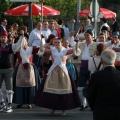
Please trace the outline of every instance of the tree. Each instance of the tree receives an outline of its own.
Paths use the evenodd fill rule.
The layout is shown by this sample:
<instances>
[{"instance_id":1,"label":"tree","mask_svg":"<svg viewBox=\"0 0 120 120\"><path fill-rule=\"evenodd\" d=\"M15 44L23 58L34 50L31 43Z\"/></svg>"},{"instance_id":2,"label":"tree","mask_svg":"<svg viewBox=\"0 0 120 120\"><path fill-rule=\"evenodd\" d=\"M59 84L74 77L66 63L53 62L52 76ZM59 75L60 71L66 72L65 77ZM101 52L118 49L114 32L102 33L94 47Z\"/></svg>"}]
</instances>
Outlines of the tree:
<instances>
[{"instance_id":1,"label":"tree","mask_svg":"<svg viewBox=\"0 0 120 120\"><path fill-rule=\"evenodd\" d=\"M77 13L76 14L77 10L77 1L79 0L44 0L44 5L51 6L51 7L56 9L60 11L62 13L58 16L46 17L43 18L48 19L52 18L54 19L58 19L60 18L64 20L71 19L73 18L76 19ZM13 2L7 2L4 0L0 0L0 6L1 4L0 11L0 18L5 17L8 19L9 24L12 24L14 22L20 23L21 25L21 23L27 25L28 23L28 19L25 18L27 17L10 17L4 16L3 12L11 8L18 6L22 4L26 4L27 3ZM120 3L120 0L98 0L99 3L101 7L105 7L109 9L109 8L117 13L120 11L120 9L118 5L120 5L117 3ZM85 9L86 8L90 7L90 4L92 0L81 0L81 10ZM33 17L33 21L36 22L40 19L40 16L36 16L38 17ZM41 2L37 3L37 4L41 4L39 3ZM120 14L116 15L119 16L119 15Z\"/></svg>"}]
</instances>

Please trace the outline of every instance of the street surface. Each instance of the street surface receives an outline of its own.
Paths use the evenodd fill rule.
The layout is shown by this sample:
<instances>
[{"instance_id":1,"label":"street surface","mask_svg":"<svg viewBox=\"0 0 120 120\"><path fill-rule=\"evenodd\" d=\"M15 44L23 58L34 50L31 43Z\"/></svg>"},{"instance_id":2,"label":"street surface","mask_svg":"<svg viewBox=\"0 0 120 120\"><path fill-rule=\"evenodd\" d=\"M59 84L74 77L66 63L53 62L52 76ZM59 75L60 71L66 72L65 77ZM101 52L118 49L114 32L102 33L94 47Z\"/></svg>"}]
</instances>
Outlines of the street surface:
<instances>
[{"instance_id":1,"label":"street surface","mask_svg":"<svg viewBox=\"0 0 120 120\"><path fill-rule=\"evenodd\" d=\"M31 109L27 109L27 105L22 106L24 107L18 109L16 108L16 104L13 104L13 112L11 113L6 113L0 112L0 120L62 120L60 119L65 120L93 120L92 117L92 111L91 113L90 108L89 108L84 111L80 111L79 108L72 110L66 111L66 116L60 116L61 111L56 111L54 116L50 116L49 113L50 110L48 109L37 107L33 105L33 108ZM4 83L2 88L4 93L5 93L5 86Z\"/></svg>"}]
</instances>

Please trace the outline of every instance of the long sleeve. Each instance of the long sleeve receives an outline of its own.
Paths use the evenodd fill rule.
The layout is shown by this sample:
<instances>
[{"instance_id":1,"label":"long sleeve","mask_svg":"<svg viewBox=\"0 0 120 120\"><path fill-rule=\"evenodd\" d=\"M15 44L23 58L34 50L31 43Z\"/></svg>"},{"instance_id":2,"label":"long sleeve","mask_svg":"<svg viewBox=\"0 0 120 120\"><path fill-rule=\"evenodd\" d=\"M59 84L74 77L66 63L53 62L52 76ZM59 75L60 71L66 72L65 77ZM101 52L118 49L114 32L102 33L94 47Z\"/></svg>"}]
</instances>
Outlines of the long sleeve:
<instances>
[{"instance_id":1,"label":"long sleeve","mask_svg":"<svg viewBox=\"0 0 120 120\"><path fill-rule=\"evenodd\" d=\"M20 37L17 43L13 44L12 45L12 51L15 53L19 51L26 40L25 37L21 36Z\"/></svg>"},{"instance_id":2,"label":"long sleeve","mask_svg":"<svg viewBox=\"0 0 120 120\"><path fill-rule=\"evenodd\" d=\"M108 47L112 45L112 43L113 42L109 41L104 43L106 47Z\"/></svg>"},{"instance_id":3,"label":"long sleeve","mask_svg":"<svg viewBox=\"0 0 120 120\"><path fill-rule=\"evenodd\" d=\"M29 38L28 42L29 46L32 46L32 43L34 39L34 32L32 31L29 36Z\"/></svg>"}]
</instances>

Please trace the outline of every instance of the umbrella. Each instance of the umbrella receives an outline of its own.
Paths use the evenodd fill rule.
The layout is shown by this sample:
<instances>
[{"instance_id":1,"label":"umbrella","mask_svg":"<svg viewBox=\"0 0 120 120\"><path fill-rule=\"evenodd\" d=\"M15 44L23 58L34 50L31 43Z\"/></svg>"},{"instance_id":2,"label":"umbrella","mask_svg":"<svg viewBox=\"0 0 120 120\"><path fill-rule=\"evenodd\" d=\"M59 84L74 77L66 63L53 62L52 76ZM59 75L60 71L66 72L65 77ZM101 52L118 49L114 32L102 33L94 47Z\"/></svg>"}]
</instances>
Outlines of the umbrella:
<instances>
[{"instance_id":1,"label":"umbrella","mask_svg":"<svg viewBox=\"0 0 120 120\"><path fill-rule=\"evenodd\" d=\"M100 11L98 15L98 18L104 18L102 17L107 18L115 18L116 17L116 13L109 10L105 8L100 8ZM90 8L86 8L88 9L82 10L83 11L79 12L79 16L81 16L86 17L91 16L90 13Z\"/></svg>"},{"instance_id":2,"label":"umbrella","mask_svg":"<svg viewBox=\"0 0 120 120\"><path fill-rule=\"evenodd\" d=\"M26 5L22 5L11 9L6 11L5 13L4 11L4 15L11 16L28 16L29 14L29 4L24 4ZM60 12L48 6L43 6L42 10L43 8L43 16L47 16L60 15ZM41 15L41 5L37 4L32 4L32 16L36 16Z\"/></svg>"}]
</instances>

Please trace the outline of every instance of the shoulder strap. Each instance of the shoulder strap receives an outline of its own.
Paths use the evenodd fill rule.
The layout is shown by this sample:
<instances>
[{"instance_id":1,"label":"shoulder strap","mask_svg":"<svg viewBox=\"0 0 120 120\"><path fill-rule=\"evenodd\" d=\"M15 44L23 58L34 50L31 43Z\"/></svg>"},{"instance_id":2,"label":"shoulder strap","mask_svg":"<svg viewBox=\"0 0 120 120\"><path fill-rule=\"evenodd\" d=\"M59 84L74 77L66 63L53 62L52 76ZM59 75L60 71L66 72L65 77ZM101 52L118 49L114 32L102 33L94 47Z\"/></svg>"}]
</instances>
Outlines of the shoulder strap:
<instances>
[{"instance_id":1,"label":"shoulder strap","mask_svg":"<svg viewBox=\"0 0 120 120\"><path fill-rule=\"evenodd\" d=\"M101 60L100 62L97 69L99 70L101 66Z\"/></svg>"},{"instance_id":2,"label":"shoulder strap","mask_svg":"<svg viewBox=\"0 0 120 120\"><path fill-rule=\"evenodd\" d=\"M98 69L95 62L94 58L93 56L93 61L97 72Z\"/></svg>"},{"instance_id":3,"label":"shoulder strap","mask_svg":"<svg viewBox=\"0 0 120 120\"><path fill-rule=\"evenodd\" d=\"M101 66L101 61L99 64L97 68L95 61L93 56L93 61L97 72L99 70Z\"/></svg>"}]
</instances>

